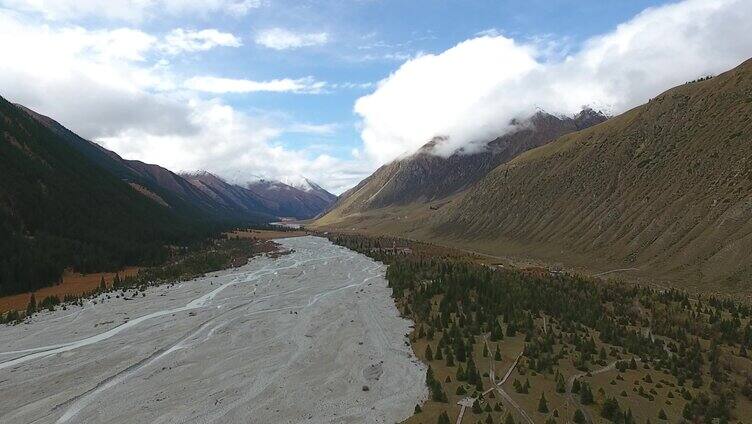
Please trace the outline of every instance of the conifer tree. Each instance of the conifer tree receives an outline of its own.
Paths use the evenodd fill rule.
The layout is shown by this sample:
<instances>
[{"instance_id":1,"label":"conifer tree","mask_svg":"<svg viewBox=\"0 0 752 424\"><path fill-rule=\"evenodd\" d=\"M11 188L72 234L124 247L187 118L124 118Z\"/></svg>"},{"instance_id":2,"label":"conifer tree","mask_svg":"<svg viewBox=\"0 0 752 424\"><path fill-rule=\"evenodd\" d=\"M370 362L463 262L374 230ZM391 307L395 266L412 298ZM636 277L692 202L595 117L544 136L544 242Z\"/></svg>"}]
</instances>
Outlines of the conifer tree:
<instances>
[{"instance_id":1,"label":"conifer tree","mask_svg":"<svg viewBox=\"0 0 752 424\"><path fill-rule=\"evenodd\" d=\"M37 303L36 305L35 295L32 293L29 300L26 311L26 316L31 316L35 311L36 313Z\"/></svg>"},{"instance_id":2,"label":"conifer tree","mask_svg":"<svg viewBox=\"0 0 752 424\"><path fill-rule=\"evenodd\" d=\"M541 393L541 395L538 406L538 412L543 413L547 413L549 412L547 404L547 401L544 393Z\"/></svg>"}]
</instances>

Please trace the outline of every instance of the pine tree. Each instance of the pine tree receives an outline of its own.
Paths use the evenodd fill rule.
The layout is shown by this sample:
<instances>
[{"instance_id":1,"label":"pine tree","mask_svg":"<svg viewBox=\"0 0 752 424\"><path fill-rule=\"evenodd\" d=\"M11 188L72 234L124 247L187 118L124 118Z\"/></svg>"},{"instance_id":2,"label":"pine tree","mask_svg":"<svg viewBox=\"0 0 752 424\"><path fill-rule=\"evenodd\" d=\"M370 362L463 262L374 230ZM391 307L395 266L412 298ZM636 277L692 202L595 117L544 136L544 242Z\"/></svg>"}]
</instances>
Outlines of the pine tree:
<instances>
[{"instance_id":1,"label":"pine tree","mask_svg":"<svg viewBox=\"0 0 752 424\"><path fill-rule=\"evenodd\" d=\"M32 293L28 302L26 312L26 316L30 316L35 312L37 311L37 305L38 307L35 297L36 296Z\"/></svg>"},{"instance_id":2,"label":"pine tree","mask_svg":"<svg viewBox=\"0 0 752 424\"><path fill-rule=\"evenodd\" d=\"M559 393L565 393L566 391L566 385L563 377L557 370L556 381L556 391Z\"/></svg>"},{"instance_id":3,"label":"pine tree","mask_svg":"<svg viewBox=\"0 0 752 424\"><path fill-rule=\"evenodd\" d=\"M512 413L507 413L504 423L505 424L515 424L515 422L511 414Z\"/></svg>"},{"instance_id":4,"label":"pine tree","mask_svg":"<svg viewBox=\"0 0 752 424\"><path fill-rule=\"evenodd\" d=\"M667 420L667 416L666 412L662 409L661 409L658 414L658 418L661 420Z\"/></svg>"},{"instance_id":5,"label":"pine tree","mask_svg":"<svg viewBox=\"0 0 752 424\"><path fill-rule=\"evenodd\" d=\"M584 405L588 405L592 404L594 400L592 392L588 384L584 383L582 383L580 391L580 403Z\"/></svg>"},{"instance_id":6,"label":"pine tree","mask_svg":"<svg viewBox=\"0 0 752 424\"><path fill-rule=\"evenodd\" d=\"M106 289L106 285L105 281L104 276L102 276L100 277L99 290L101 291L105 291Z\"/></svg>"},{"instance_id":7,"label":"pine tree","mask_svg":"<svg viewBox=\"0 0 752 424\"><path fill-rule=\"evenodd\" d=\"M432 350L430 344L428 344L425 351L425 357L427 361L432 361L433 359L433 355Z\"/></svg>"},{"instance_id":8,"label":"pine tree","mask_svg":"<svg viewBox=\"0 0 752 424\"><path fill-rule=\"evenodd\" d=\"M502 359L498 344L497 344L495 353L494 354L494 360L497 361L501 361Z\"/></svg>"},{"instance_id":9,"label":"pine tree","mask_svg":"<svg viewBox=\"0 0 752 424\"><path fill-rule=\"evenodd\" d=\"M437 424L451 424L450 420L445 410L439 417L437 421Z\"/></svg>"},{"instance_id":10,"label":"pine tree","mask_svg":"<svg viewBox=\"0 0 752 424\"><path fill-rule=\"evenodd\" d=\"M545 413L544 414L549 412L547 404L547 401L544 393L542 393L539 402L538 408L538 412L543 413Z\"/></svg>"},{"instance_id":11,"label":"pine tree","mask_svg":"<svg viewBox=\"0 0 752 424\"><path fill-rule=\"evenodd\" d=\"M580 409L577 409L574 414L573 419L574 423L577 424L584 424L586 423L586 419L583 413Z\"/></svg>"},{"instance_id":12,"label":"pine tree","mask_svg":"<svg viewBox=\"0 0 752 424\"><path fill-rule=\"evenodd\" d=\"M472 405L472 410L474 414L479 414L483 412L482 410L479 402L476 398Z\"/></svg>"},{"instance_id":13,"label":"pine tree","mask_svg":"<svg viewBox=\"0 0 752 424\"><path fill-rule=\"evenodd\" d=\"M419 404L417 404L415 405L414 414L418 414L422 412L422 409Z\"/></svg>"},{"instance_id":14,"label":"pine tree","mask_svg":"<svg viewBox=\"0 0 752 424\"><path fill-rule=\"evenodd\" d=\"M582 386L579 380L580 379L575 379L573 382L571 390L574 393L580 393L581 389L581 385Z\"/></svg>"}]
</instances>

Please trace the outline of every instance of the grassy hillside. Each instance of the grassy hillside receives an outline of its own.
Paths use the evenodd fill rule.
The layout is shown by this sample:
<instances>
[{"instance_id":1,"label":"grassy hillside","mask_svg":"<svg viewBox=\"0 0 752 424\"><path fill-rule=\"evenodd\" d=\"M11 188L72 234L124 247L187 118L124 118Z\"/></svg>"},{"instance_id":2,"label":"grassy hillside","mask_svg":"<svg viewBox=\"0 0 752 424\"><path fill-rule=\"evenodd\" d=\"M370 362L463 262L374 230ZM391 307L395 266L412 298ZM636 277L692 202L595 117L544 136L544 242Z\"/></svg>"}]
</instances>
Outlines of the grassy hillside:
<instances>
[{"instance_id":1,"label":"grassy hillside","mask_svg":"<svg viewBox=\"0 0 752 424\"><path fill-rule=\"evenodd\" d=\"M543 112L538 112L529 119L516 123L516 129L489 142L485 150L470 154L458 151L447 158L433 154L434 147L444 140L438 138L427 144L411 156L397 160L383 166L357 186L342 195L326 220L338 220L349 215L355 215L371 210L392 206L402 206L418 203L435 202L434 207L438 207L446 197L468 188L497 166L510 160L523 152L550 142L562 135L586 128L604 121L607 117L590 109L586 109L573 117L554 116Z\"/></svg>"},{"instance_id":2,"label":"grassy hillside","mask_svg":"<svg viewBox=\"0 0 752 424\"><path fill-rule=\"evenodd\" d=\"M718 289L745 290L752 279L752 102L752 61L748 61L737 68L712 79L679 86L660 95L643 105L593 128L562 137L555 142L522 155L508 164L499 167L465 193L460 200L433 218L431 235L468 242L501 253L525 253L551 260L562 260L586 266L589 261L616 268L637 268L636 273L698 285L715 284Z\"/></svg>"},{"instance_id":3,"label":"grassy hillside","mask_svg":"<svg viewBox=\"0 0 752 424\"><path fill-rule=\"evenodd\" d=\"M613 274L642 280L647 279L694 289L751 294L752 268L752 77L752 60L712 79L684 84L652 98L648 103L591 128L563 136L545 146L525 152L506 164L500 165L475 184L435 205L417 203L346 213L337 208L313 224L318 227L372 234L390 234L465 248L518 262L558 264L585 271L627 270Z\"/></svg>"},{"instance_id":4,"label":"grassy hillside","mask_svg":"<svg viewBox=\"0 0 752 424\"><path fill-rule=\"evenodd\" d=\"M61 140L59 135L17 107L0 98L0 273L0 294L17 293L37 288L58 280L64 267L72 266L83 272L117 268L127 264L156 262L164 256L163 244L184 242L207 236L211 230L208 226L183 217L145 196Z\"/></svg>"}]
</instances>

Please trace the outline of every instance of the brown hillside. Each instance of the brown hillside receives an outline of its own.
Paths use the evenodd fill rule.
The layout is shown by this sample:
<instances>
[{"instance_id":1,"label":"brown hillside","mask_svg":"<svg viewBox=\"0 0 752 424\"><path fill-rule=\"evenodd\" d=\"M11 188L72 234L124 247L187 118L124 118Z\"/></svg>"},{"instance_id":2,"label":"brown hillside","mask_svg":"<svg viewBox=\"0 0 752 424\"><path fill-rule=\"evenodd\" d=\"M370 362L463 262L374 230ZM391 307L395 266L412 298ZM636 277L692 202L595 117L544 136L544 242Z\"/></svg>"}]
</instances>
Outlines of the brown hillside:
<instances>
[{"instance_id":1,"label":"brown hillside","mask_svg":"<svg viewBox=\"0 0 752 424\"><path fill-rule=\"evenodd\" d=\"M605 116L590 109L586 109L573 117L554 116L540 111L524 122L518 122L515 130L491 141L483 151L471 154L460 152L447 157L438 156L432 153L435 143L441 142L441 138L430 142L413 155L384 165L354 188L343 194L327 220L338 220L349 215L390 206L402 206L417 202L429 202L438 201L467 188L480 179L497 166L510 160L523 152L550 142L563 135L597 124L606 120Z\"/></svg>"},{"instance_id":2,"label":"brown hillside","mask_svg":"<svg viewBox=\"0 0 752 424\"><path fill-rule=\"evenodd\" d=\"M582 266L595 263L602 267L639 268L638 275L674 280L699 287L713 282L713 287L748 292L752 280L752 65L751 59L735 69L709 80L686 84L667 91L643 105L593 128L565 136L541 148L528 152L497 168L466 192L461 199L433 216L430 232L432 237L446 238L503 254L525 254L550 260L560 260Z\"/></svg>"}]
</instances>

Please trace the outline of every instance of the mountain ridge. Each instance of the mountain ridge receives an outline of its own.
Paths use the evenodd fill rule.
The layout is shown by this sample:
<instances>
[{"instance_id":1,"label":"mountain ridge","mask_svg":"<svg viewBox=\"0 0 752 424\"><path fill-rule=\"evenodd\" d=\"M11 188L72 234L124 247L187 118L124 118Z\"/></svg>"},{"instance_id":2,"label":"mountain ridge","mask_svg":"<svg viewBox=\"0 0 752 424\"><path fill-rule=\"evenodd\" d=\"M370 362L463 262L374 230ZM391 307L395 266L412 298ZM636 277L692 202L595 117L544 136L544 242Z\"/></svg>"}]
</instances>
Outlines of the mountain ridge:
<instances>
[{"instance_id":1,"label":"mountain ridge","mask_svg":"<svg viewBox=\"0 0 752 424\"><path fill-rule=\"evenodd\" d=\"M243 194L243 203L216 201L222 197L160 166L123 158L115 153L77 135L52 119L20 105L15 105L0 97L0 182L0 284L0 295L30 291L58 281L64 269L70 267L80 272L108 271L131 265L150 265L162 262L168 255L166 246L183 246L198 242L232 228L267 223L284 217L307 218L314 216L326 207L323 194L289 188L286 198L271 192L260 198L249 189L236 186L231 189Z\"/></svg>"},{"instance_id":2,"label":"mountain ridge","mask_svg":"<svg viewBox=\"0 0 752 424\"><path fill-rule=\"evenodd\" d=\"M342 194L333 208L342 214L351 214L393 205L402 206L415 202L432 202L444 199L467 188L500 164L510 160L526 150L546 144L561 135L594 125L607 120L606 116L587 107L573 117L557 116L539 111L526 120L513 122L514 130L492 140L480 152L468 153L457 152L447 157L440 156L433 153L435 146L444 140L435 138L408 157L396 160L381 167L355 187Z\"/></svg>"},{"instance_id":3,"label":"mountain ridge","mask_svg":"<svg viewBox=\"0 0 752 424\"><path fill-rule=\"evenodd\" d=\"M688 288L712 287L720 291L749 292L744 283L752 277L752 148L752 59L712 79L684 84L665 91L645 103L596 126L561 136L552 142L526 151L497 167L467 189L448 197L443 205L411 204L345 213L334 210L314 223L315 227L378 234L390 234L456 246L500 257L513 257L583 269L604 270L622 269L625 277L666 282Z\"/></svg>"},{"instance_id":4,"label":"mountain ridge","mask_svg":"<svg viewBox=\"0 0 752 424\"><path fill-rule=\"evenodd\" d=\"M176 173L158 165L126 159L94 142L84 139L51 118L18 104L17 106L59 135L68 143L101 166L111 171L130 184L140 187L138 191L148 197L165 203L169 206L194 217L204 214L220 220L242 220L267 221L285 217L301 219L312 218L326 209L335 197L313 182L316 193L315 197L296 192L297 204L290 199L290 193L283 199L274 199L273 193L266 193L261 197L243 186L216 181L219 177L206 171ZM203 172L209 175L199 177ZM283 203L285 207L280 207L278 203ZM206 180L199 183L201 177Z\"/></svg>"}]
</instances>

